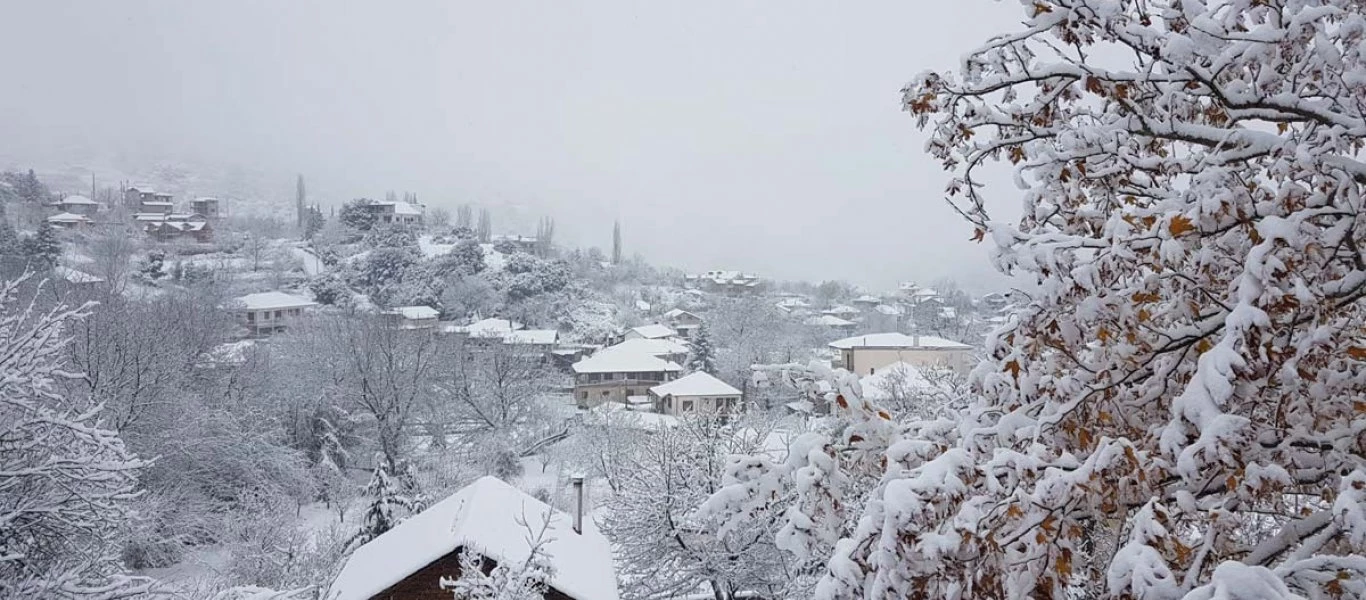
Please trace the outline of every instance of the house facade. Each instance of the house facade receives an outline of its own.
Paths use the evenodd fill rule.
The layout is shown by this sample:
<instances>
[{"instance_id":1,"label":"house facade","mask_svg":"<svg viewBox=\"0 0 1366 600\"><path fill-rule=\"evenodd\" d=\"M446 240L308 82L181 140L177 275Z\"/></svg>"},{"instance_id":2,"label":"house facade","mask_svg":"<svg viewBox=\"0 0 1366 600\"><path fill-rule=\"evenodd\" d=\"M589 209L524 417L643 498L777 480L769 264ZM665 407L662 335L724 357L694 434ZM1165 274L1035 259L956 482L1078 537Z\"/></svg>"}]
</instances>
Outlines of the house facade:
<instances>
[{"instance_id":1,"label":"house facade","mask_svg":"<svg viewBox=\"0 0 1366 600\"><path fill-rule=\"evenodd\" d=\"M743 395L741 391L707 373L699 371L670 382L649 388L649 395L658 413L673 416L693 416L697 415L728 416L736 414L742 410Z\"/></svg>"},{"instance_id":2,"label":"house facade","mask_svg":"<svg viewBox=\"0 0 1366 600\"><path fill-rule=\"evenodd\" d=\"M213 197L201 197L193 199L190 203L190 207L192 212L202 215L208 219L215 219L223 216L221 199Z\"/></svg>"},{"instance_id":3,"label":"house facade","mask_svg":"<svg viewBox=\"0 0 1366 600\"><path fill-rule=\"evenodd\" d=\"M675 308L664 313L663 318L665 325L677 332L677 336L690 341L696 337L698 329L701 328L704 322L700 316L685 310Z\"/></svg>"},{"instance_id":4,"label":"house facade","mask_svg":"<svg viewBox=\"0 0 1366 600\"><path fill-rule=\"evenodd\" d=\"M364 209L374 217L377 223L386 224L411 225L422 225L425 209L423 205L400 201L372 201L369 205L364 205Z\"/></svg>"},{"instance_id":5,"label":"house facade","mask_svg":"<svg viewBox=\"0 0 1366 600\"><path fill-rule=\"evenodd\" d=\"M976 364L972 346L958 342L931 336L916 336L893 332L855 336L838 340L828 345L838 353L833 365L837 368L843 368L860 376L873 375L879 369L902 362L921 368L947 367L959 373L965 373Z\"/></svg>"},{"instance_id":6,"label":"house facade","mask_svg":"<svg viewBox=\"0 0 1366 600\"><path fill-rule=\"evenodd\" d=\"M407 330L432 329L438 325L439 311L431 307L418 305L420 306L407 306L397 307L384 312L384 316L398 329Z\"/></svg>"},{"instance_id":7,"label":"house facade","mask_svg":"<svg viewBox=\"0 0 1366 600\"><path fill-rule=\"evenodd\" d=\"M71 230L77 230L84 229L91 225L93 222L90 218L84 215L64 212L53 216L47 217L47 222L56 228Z\"/></svg>"},{"instance_id":8,"label":"house facade","mask_svg":"<svg viewBox=\"0 0 1366 600\"><path fill-rule=\"evenodd\" d=\"M676 379L683 369L676 363L645 354L630 352L600 352L573 365L575 403L580 408L589 408L608 402L627 403L630 397L647 395L650 388Z\"/></svg>"},{"instance_id":9,"label":"house facade","mask_svg":"<svg viewBox=\"0 0 1366 600\"><path fill-rule=\"evenodd\" d=\"M52 205L57 209L59 213L67 213L89 217L93 216L98 212L100 204L84 196L78 195L72 195L63 198Z\"/></svg>"},{"instance_id":10,"label":"house facade","mask_svg":"<svg viewBox=\"0 0 1366 600\"><path fill-rule=\"evenodd\" d=\"M302 317L306 309L316 306L315 302L300 296L276 291L250 294L235 299L226 307L237 319L239 324L245 327L250 335L265 335L285 331L290 324Z\"/></svg>"}]
</instances>

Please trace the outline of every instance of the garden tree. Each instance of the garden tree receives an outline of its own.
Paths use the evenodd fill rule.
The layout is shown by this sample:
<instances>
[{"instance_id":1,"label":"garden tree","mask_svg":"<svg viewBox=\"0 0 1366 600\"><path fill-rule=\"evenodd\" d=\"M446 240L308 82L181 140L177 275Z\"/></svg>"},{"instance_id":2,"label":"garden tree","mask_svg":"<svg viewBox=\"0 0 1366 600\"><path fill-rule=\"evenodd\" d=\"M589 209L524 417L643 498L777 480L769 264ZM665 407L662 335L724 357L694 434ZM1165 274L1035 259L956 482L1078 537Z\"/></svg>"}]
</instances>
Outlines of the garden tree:
<instances>
[{"instance_id":1,"label":"garden tree","mask_svg":"<svg viewBox=\"0 0 1366 600\"><path fill-rule=\"evenodd\" d=\"M436 258L435 262L438 275L448 277L454 275L459 276L480 274L486 267L483 250L478 243L471 240L462 240L449 252Z\"/></svg>"},{"instance_id":2,"label":"garden tree","mask_svg":"<svg viewBox=\"0 0 1366 600\"><path fill-rule=\"evenodd\" d=\"M473 218L473 207L468 204L462 204L457 209L455 224L456 229L474 230L475 225Z\"/></svg>"},{"instance_id":3,"label":"garden tree","mask_svg":"<svg viewBox=\"0 0 1366 600\"><path fill-rule=\"evenodd\" d=\"M492 233L491 212L486 208L481 208L479 216L479 220L476 229L477 238L480 243L488 243L492 237Z\"/></svg>"},{"instance_id":4,"label":"garden tree","mask_svg":"<svg viewBox=\"0 0 1366 600\"><path fill-rule=\"evenodd\" d=\"M168 408L201 356L230 335L233 325L231 318L217 308L221 300L211 293L169 292L147 300L137 300L119 296L108 296L83 319L69 326L70 343L65 347L72 365L82 375L66 382L71 394L85 395L104 406L104 424L126 435L142 428L142 420Z\"/></svg>"},{"instance_id":5,"label":"garden tree","mask_svg":"<svg viewBox=\"0 0 1366 600\"><path fill-rule=\"evenodd\" d=\"M352 292L342 277L333 271L317 276L309 282L309 289L315 301L322 305L344 306L349 302L352 296Z\"/></svg>"},{"instance_id":6,"label":"garden tree","mask_svg":"<svg viewBox=\"0 0 1366 600\"><path fill-rule=\"evenodd\" d=\"M62 253L61 243L57 240L55 228L46 219L42 219L35 234L24 238L21 244L21 251L31 262L44 268L50 268L55 266Z\"/></svg>"},{"instance_id":7,"label":"garden tree","mask_svg":"<svg viewBox=\"0 0 1366 600\"><path fill-rule=\"evenodd\" d=\"M304 239L309 240L313 239L326 223L326 220L317 206L310 206L305 209L305 218L303 235Z\"/></svg>"},{"instance_id":8,"label":"garden tree","mask_svg":"<svg viewBox=\"0 0 1366 600\"><path fill-rule=\"evenodd\" d=\"M93 260L83 269L88 269L90 273L104 280L101 286L104 293L110 295L118 295L124 292L130 275L133 270L132 258L138 249L137 239L126 231L104 231L87 239L84 252Z\"/></svg>"},{"instance_id":9,"label":"garden tree","mask_svg":"<svg viewBox=\"0 0 1366 600\"><path fill-rule=\"evenodd\" d=\"M686 366L689 371L700 371L714 374L717 370L715 352L710 339L710 334L705 324L697 328L695 336L690 342L691 350Z\"/></svg>"},{"instance_id":10,"label":"garden tree","mask_svg":"<svg viewBox=\"0 0 1366 600\"><path fill-rule=\"evenodd\" d=\"M443 229L447 227L451 224L452 217L450 211L443 207L435 207L426 213L424 220L426 224L434 229Z\"/></svg>"},{"instance_id":11,"label":"garden tree","mask_svg":"<svg viewBox=\"0 0 1366 600\"><path fill-rule=\"evenodd\" d=\"M435 366L441 356L434 337L427 332L402 331L371 315L341 316L316 316L306 325L296 328L299 346L294 349L295 359L312 366L299 369L301 378L306 378L308 388L316 394L325 394L330 402L347 413L362 415L367 419L372 439L390 466L403 465L407 450L408 431L420 402L431 390Z\"/></svg>"},{"instance_id":12,"label":"garden tree","mask_svg":"<svg viewBox=\"0 0 1366 600\"><path fill-rule=\"evenodd\" d=\"M21 282L13 281L0 285L0 347L4 348L0 362L0 458L0 596L20 598L111 598L131 596L149 589L149 581L123 575L116 540L127 502L134 496L137 471L144 466L125 446L117 434L100 426L100 404L82 395L65 395L56 381L73 377L63 358L66 327L78 321L85 313L61 306L44 312L14 297Z\"/></svg>"},{"instance_id":13,"label":"garden tree","mask_svg":"<svg viewBox=\"0 0 1366 600\"><path fill-rule=\"evenodd\" d=\"M376 215L365 208L373 202L369 199L361 198L344 203L337 215L340 223L353 230L360 231L369 231L376 223Z\"/></svg>"},{"instance_id":14,"label":"garden tree","mask_svg":"<svg viewBox=\"0 0 1366 600\"><path fill-rule=\"evenodd\" d=\"M428 422L441 425L434 429L458 436L466 446L476 451L479 456L495 461L510 457L515 461L536 442L555 432L560 423L555 414L551 393L554 389L554 377L538 355L529 355L512 345L474 340L465 342L455 341L453 347L445 348L442 354L447 357L434 368L434 392L425 397L425 412Z\"/></svg>"},{"instance_id":15,"label":"garden tree","mask_svg":"<svg viewBox=\"0 0 1366 600\"><path fill-rule=\"evenodd\" d=\"M951 204L990 245L998 269L1039 283L1016 317L986 340L986 359L971 378L979 396L958 424L891 424L851 391L835 404L857 424L829 441L839 469L885 472L855 531L837 542L817 598L996 597L1234 598L1363 597L1366 568L1366 473L1359 442L1366 377L1362 190L1366 168L1359 158L1363 142L1366 6L1356 0L1187 2L1029 1L1022 30L990 40L965 58L960 73L924 73L905 89L906 108L933 134L926 147L954 174L947 187ZM1014 163L1026 210L1016 224L989 217L979 168L997 159ZM1123 60L1105 60L1117 48Z\"/></svg>"},{"instance_id":16,"label":"garden tree","mask_svg":"<svg viewBox=\"0 0 1366 600\"><path fill-rule=\"evenodd\" d=\"M551 254L553 247L553 241L555 229L555 221L549 217L543 217L538 223L536 238L536 253L538 256L545 257Z\"/></svg>"},{"instance_id":17,"label":"garden tree","mask_svg":"<svg viewBox=\"0 0 1366 600\"><path fill-rule=\"evenodd\" d=\"M754 453L763 447L771 428L759 423L731 428L712 418L684 418L678 426L653 431L631 455L620 457L626 464L618 473L617 487L600 524L621 557L618 573L627 597L646 599L683 597L703 589L719 600L735 599L740 592L757 593L757 597L779 597L789 580L771 528L757 527L730 530L721 535L713 534L706 519L697 516L697 507L721 487L729 455Z\"/></svg>"},{"instance_id":18,"label":"garden tree","mask_svg":"<svg viewBox=\"0 0 1366 600\"><path fill-rule=\"evenodd\" d=\"M420 502L406 494L405 485L392 473L393 467L385 456L380 455L375 458L376 465L369 482L364 489L363 494L368 500L361 527L348 544L353 548L358 547L388 531L411 514L419 510Z\"/></svg>"},{"instance_id":19,"label":"garden tree","mask_svg":"<svg viewBox=\"0 0 1366 600\"><path fill-rule=\"evenodd\" d=\"M439 301L443 311L448 317L461 318L484 314L493 314L501 301L499 293L485 277L474 275L458 275L447 278Z\"/></svg>"},{"instance_id":20,"label":"garden tree","mask_svg":"<svg viewBox=\"0 0 1366 600\"><path fill-rule=\"evenodd\" d=\"M714 308L707 316L710 339L716 349L717 376L747 392L752 365L761 363L792 362L805 359L813 347L822 345L829 340L813 338L810 330L784 314L771 303L760 298L738 298L734 299L718 299Z\"/></svg>"}]
</instances>

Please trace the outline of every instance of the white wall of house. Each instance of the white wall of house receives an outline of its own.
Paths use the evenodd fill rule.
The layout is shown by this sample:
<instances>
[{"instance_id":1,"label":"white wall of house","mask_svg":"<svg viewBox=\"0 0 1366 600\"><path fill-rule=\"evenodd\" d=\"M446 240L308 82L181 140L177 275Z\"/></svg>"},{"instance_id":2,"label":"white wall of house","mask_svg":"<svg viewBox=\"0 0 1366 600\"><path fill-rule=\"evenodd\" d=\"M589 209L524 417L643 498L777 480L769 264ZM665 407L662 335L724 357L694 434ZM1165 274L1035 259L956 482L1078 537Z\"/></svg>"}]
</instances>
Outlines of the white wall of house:
<instances>
[{"instance_id":1,"label":"white wall of house","mask_svg":"<svg viewBox=\"0 0 1366 600\"><path fill-rule=\"evenodd\" d=\"M841 351L842 364L838 365L860 376L871 375L877 370L899 362L905 362L918 367L935 367L946 366L960 373L966 373L975 365L971 349L902 349L880 348L854 348Z\"/></svg>"},{"instance_id":2,"label":"white wall of house","mask_svg":"<svg viewBox=\"0 0 1366 600\"><path fill-rule=\"evenodd\" d=\"M660 413L675 416L684 416L702 414L734 414L740 411L741 397L737 395L733 396L686 396L668 395L656 400L656 406Z\"/></svg>"}]
</instances>

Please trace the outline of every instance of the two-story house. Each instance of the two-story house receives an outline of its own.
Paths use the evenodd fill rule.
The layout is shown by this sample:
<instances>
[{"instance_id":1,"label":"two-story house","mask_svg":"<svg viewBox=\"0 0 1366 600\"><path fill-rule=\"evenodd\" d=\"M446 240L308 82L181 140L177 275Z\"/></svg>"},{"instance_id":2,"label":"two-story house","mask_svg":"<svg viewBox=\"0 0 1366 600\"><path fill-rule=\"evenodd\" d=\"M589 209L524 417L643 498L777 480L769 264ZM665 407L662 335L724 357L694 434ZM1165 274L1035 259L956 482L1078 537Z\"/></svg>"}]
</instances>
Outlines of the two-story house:
<instances>
[{"instance_id":1,"label":"two-story house","mask_svg":"<svg viewBox=\"0 0 1366 600\"><path fill-rule=\"evenodd\" d=\"M71 195L63 198L52 205L60 213L69 213L88 217L93 216L99 211L100 204L84 196L78 195Z\"/></svg>"},{"instance_id":2,"label":"two-story house","mask_svg":"<svg viewBox=\"0 0 1366 600\"><path fill-rule=\"evenodd\" d=\"M423 223L425 209L424 205L400 201L372 201L363 208L374 217L376 222L382 224L419 225Z\"/></svg>"},{"instance_id":3,"label":"two-story house","mask_svg":"<svg viewBox=\"0 0 1366 600\"><path fill-rule=\"evenodd\" d=\"M577 407L590 408L609 401L625 404L630 396L645 396L650 388L675 379L683 369L679 364L647 354L620 351L616 352L601 352L571 365L575 377L574 396Z\"/></svg>"},{"instance_id":4,"label":"two-story house","mask_svg":"<svg viewBox=\"0 0 1366 600\"><path fill-rule=\"evenodd\" d=\"M222 203L218 198L212 197L199 197L190 201L190 208L192 212L202 215L206 218L211 219L215 219L222 216Z\"/></svg>"},{"instance_id":5,"label":"two-story house","mask_svg":"<svg viewBox=\"0 0 1366 600\"><path fill-rule=\"evenodd\" d=\"M691 312L676 308L663 313L664 324L676 331L678 336L684 339L691 340L695 338L698 330L702 327L704 321L701 317Z\"/></svg>"}]
</instances>

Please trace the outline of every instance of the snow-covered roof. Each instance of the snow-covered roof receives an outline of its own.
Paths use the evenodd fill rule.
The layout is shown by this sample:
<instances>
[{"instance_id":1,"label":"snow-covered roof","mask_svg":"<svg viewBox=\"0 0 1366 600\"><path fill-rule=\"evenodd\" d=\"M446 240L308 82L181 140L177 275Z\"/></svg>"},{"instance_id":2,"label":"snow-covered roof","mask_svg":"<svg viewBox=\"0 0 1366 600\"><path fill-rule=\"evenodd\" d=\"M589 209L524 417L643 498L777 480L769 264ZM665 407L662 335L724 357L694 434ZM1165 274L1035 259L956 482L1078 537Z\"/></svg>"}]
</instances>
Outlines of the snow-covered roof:
<instances>
[{"instance_id":1,"label":"snow-covered roof","mask_svg":"<svg viewBox=\"0 0 1366 600\"><path fill-rule=\"evenodd\" d=\"M145 200L141 202L141 205L146 206L173 206L173 203L170 201L147 201Z\"/></svg>"},{"instance_id":2,"label":"snow-covered roof","mask_svg":"<svg viewBox=\"0 0 1366 600\"><path fill-rule=\"evenodd\" d=\"M87 273L64 266L58 266L54 268L54 275L70 283L80 284L89 283L100 283L105 281L104 279Z\"/></svg>"},{"instance_id":3,"label":"snow-covered roof","mask_svg":"<svg viewBox=\"0 0 1366 600\"><path fill-rule=\"evenodd\" d=\"M53 223L78 223L89 222L88 218L84 216L67 212L66 212L48 217L46 221Z\"/></svg>"},{"instance_id":4,"label":"snow-covered roof","mask_svg":"<svg viewBox=\"0 0 1366 600\"><path fill-rule=\"evenodd\" d=\"M873 309L881 314L891 316L899 316L903 314L903 310L896 306L884 304L879 304Z\"/></svg>"},{"instance_id":5,"label":"snow-covered roof","mask_svg":"<svg viewBox=\"0 0 1366 600\"><path fill-rule=\"evenodd\" d=\"M741 396L741 391L705 372L697 371L673 381L650 388L650 392L660 397L671 395L676 396Z\"/></svg>"},{"instance_id":6,"label":"snow-covered roof","mask_svg":"<svg viewBox=\"0 0 1366 600\"><path fill-rule=\"evenodd\" d=\"M330 600L367 600L458 548L466 548L504 564L519 564L528 558L531 551L530 533L520 520L537 532L548 515L550 519L545 536L550 541L543 546L551 568L550 586L576 600L616 600L618 596L610 546L589 518L583 521L583 533L574 533L572 516L556 510L496 478L485 476L440 502L400 523L385 533L358 548L350 557L332 584L326 597Z\"/></svg>"},{"instance_id":7,"label":"snow-covered roof","mask_svg":"<svg viewBox=\"0 0 1366 600\"><path fill-rule=\"evenodd\" d=\"M636 309L643 312L647 312L652 309L652 305L649 303L642 300L636 300L635 305Z\"/></svg>"},{"instance_id":8,"label":"snow-covered roof","mask_svg":"<svg viewBox=\"0 0 1366 600\"><path fill-rule=\"evenodd\" d=\"M805 324L814 326L835 327L851 327L855 325L853 322L828 314L813 317L806 320Z\"/></svg>"},{"instance_id":9,"label":"snow-covered roof","mask_svg":"<svg viewBox=\"0 0 1366 600\"><path fill-rule=\"evenodd\" d=\"M142 193L148 194L152 194L157 193L153 187L145 185L135 185L127 188L127 190L132 191L136 191Z\"/></svg>"},{"instance_id":10,"label":"snow-covered roof","mask_svg":"<svg viewBox=\"0 0 1366 600\"><path fill-rule=\"evenodd\" d=\"M234 300L236 307L249 310L303 308L314 306L314 302L303 297L279 291L266 292L249 294L239 297Z\"/></svg>"},{"instance_id":11,"label":"snow-covered roof","mask_svg":"<svg viewBox=\"0 0 1366 600\"><path fill-rule=\"evenodd\" d=\"M881 302L881 300L879 297L871 295L863 295L854 299L853 302L858 303L877 304Z\"/></svg>"},{"instance_id":12,"label":"snow-covered roof","mask_svg":"<svg viewBox=\"0 0 1366 600\"><path fill-rule=\"evenodd\" d=\"M860 312L858 309L847 305L838 305L821 312L825 314L834 315L855 315Z\"/></svg>"},{"instance_id":13,"label":"snow-covered roof","mask_svg":"<svg viewBox=\"0 0 1366 600\"><path fill-rule=\"evenodd\" d=\"M664 313L663 317L670 320L682 318L686 316L701 321L701 317L689 311L677 308L674 308Z\"/></svg>"},{"instance_id":14,"label":"snow-covered roof","mask_svg":"<svg viewBox=\"0 0 1366 600\"><path fill-rule=\"evenodd\" d=\"M521 330L510 332L504 335L503 339L504 343L511 344L544 345L554 345L558 340L558 331L553 329L538 329L534 330Z\"/></svg>"},{"instance_id":15,"label":"snow-covered roof","mask_svg":"<svg viewBox=\"0 0 1366 600\"><path fill-rule=\"evenodd\" d=\"M415 306L404 306L392 308L387 312L401 317L408 320L436 319L439 315L439 311L429 306L421 305Z\"/></svg>"},{"instance_id":16,"label":"snow-covered roof","mask_svg":"<svg viewBox=\"0 0 1366 600\"><path fill-rule=\"evenodd\" d=\"M633 328L629 330L643 338L650 339L655 339L673 337L677 336L677 332L673 329L667 326L659 324L652 324Z\"/></svg>"},{"instance_id":17,"label":"snow-covered roof","mask_svg":"<svg viewBox=\"0 0 1366 600\"><path fill-rule=\"evenodd\" d=\"M681 371L682 367L673 362L663 360L655 356L643 353L618 351L616 352L600 352L590 357L573 364L572 368L577 373L611 373L624 372L628 373L651 372L672 372Z\"/></svg>"},{"instance_id":18,"label":"snow-covered roof","mask_svg":"<svg viewBox=\"0 0 1366 600\"><path fill-rule=\"evenodd\" d=\"M166 219L166 215L162 213L135 213L133 217L135 221L163 221Z\"/></svg>"},{"instance_id":19,"label":"snow-covered roof","mask_svg":"<svg viewBox=\"0 0 1366 600\"><path fill-rule=\"evenodd\" d=\"M655 339L633 338L602 349L597 354L617 353L626 352L659 357L668 355L685 354L689 351L688 347L668 339Z\"/></svg>"},{"instance_id":20,"label":"snow-covered roof","mask_svg":"<svg viewBox=\"0 0 1366 600\"><path fill-rule=\"evenodd\" d=\"M423 211L419 207L407 202L396 202L394 205L394 213L398 215L422 215Z\"/></svg>"},{"instance_id":21,"label":"snow-covered roof","mask_svg":"<svg viewBox=\"0 0 1366 600\"><path fill-rule=\"evenodd\" d=\"M915 348L938 349L972 349L969 345L933 336L920 336L916 337L898 332L870 334L850 337L831 342L828 346L838 349L865 348Z\"/></svg>"},{"instance_id":22,"label":"snow-covered roof","mask_svg":"<svg viewBox=\"0 0 1366 600\"><path fill-rule=\"evenodd\" d=\"M451 328L455 332L465 333L472 337L503 337L513 331L523 329L524 326L520 323L506 319L486 318L467 325Z\"/></svg>"},{"instance_id":23,"label":"snow-covered roof","mask_svg":"<svg viewBox=\"0 0 1366 600\"><path fill-rule=\"evenodd\" d=\"M70 195L63 198L57 204L76 205L97 205L97 203L87 197L80 195Z\"/></svg>"}]
</instances>

